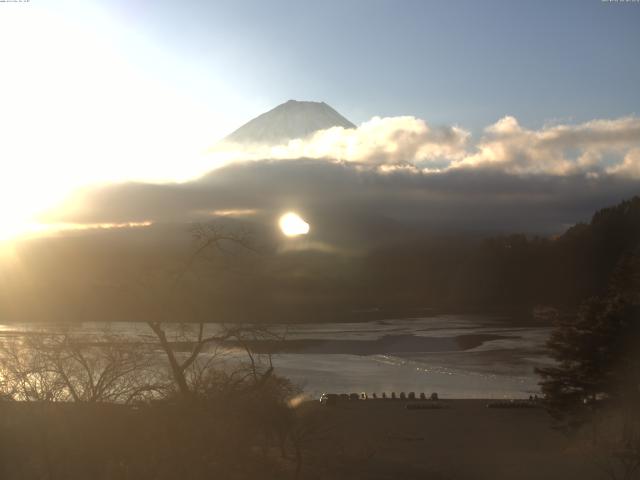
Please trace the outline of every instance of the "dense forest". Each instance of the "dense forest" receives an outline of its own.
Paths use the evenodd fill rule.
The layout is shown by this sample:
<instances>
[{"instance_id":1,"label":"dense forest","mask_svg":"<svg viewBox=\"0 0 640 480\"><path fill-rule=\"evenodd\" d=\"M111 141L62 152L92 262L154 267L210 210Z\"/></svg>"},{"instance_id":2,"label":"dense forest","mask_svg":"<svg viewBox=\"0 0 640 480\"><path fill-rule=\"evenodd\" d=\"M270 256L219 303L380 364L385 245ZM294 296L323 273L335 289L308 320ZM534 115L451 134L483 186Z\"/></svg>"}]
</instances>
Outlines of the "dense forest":
<instances>
[{"instance_id":1,"label":"dense forest","mask_svg":"<svg viewBox=\"0 0 640 480\"><path fill-rule=\"evenodd\" d=\"M590 222L576 225L554 238L520 234L485 236L466 234L413 235L399 243L392 234L387 241L378 241L349 250L307 248L280 250L259 225L248 223L215 223L195 226L156 225L143 229L90 232L26 242L20 248L19 270L4 270L0 295L0 313L5 320L86 321L156 321L160 315L164 321L262 321L266 322L339 321L421 315L426 311L497 310L516 310L528 317L535 306L574 309L582 300L602 293L621 260L640 256L640 196L596 212Z\"/></svg>"},{"instance_id":2,"label":"dense forest","mask_svg":"<svg viewBox=\"0 0 640 480\"><path fill-rule=\"evenodd\" d=\"M280 272L258 289L264 296L273 293L276 298L284 292L310 307L316 317L326 309L336 311L336 304L355 315L415 314L430 308L449 311L472 309L483 311L505 309L529 312L536 306L574 309L584 299L604 293L612 275L621 262L640 256L640 196L596 212L589 224L576 224L560 236L552 238L516 234L483 238L454 235L446 237L424 238L409 244L393 244L375 249L359 257L347 258L327 253L292 253L276 258Z\"/></svg>"},{"instance_id":3,"label":"dense forest","mask_svg":"<svg viewBox=\"0 0 640 480\"><path fill-rule=\"evenodd\" d=\"M640 196L594 213L591 223L575 225L556 238L543 238L515 234L478 240L446 239L410 248L389 248L372 252L364 262L370 270L366 277L372 279L374 298L383 298L390 284L395 294L392 302L405 302L415 305L486 307L532 307L538 305L573 307L584 299L604 292L612 274L621 261L627 257L640 255Z\"/></svg>"}]
</instances>

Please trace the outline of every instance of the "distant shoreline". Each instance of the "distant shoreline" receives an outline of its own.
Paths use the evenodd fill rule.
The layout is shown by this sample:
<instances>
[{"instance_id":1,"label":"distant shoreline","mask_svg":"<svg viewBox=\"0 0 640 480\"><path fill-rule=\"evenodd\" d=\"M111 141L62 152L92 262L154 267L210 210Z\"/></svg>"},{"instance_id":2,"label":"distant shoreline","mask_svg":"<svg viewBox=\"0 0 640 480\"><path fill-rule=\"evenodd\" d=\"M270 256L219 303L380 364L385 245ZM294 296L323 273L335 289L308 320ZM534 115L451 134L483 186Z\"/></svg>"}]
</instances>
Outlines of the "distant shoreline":
<instances>
[{"instance_id":1,"label":"distant shoreline","mask_svg":"<svg viewBox=\"0 0 640 480\"><path fill-rule=\"evenodd\" d=\"M213 319L201 323L209 324L232 324L241 323L265 325L288 325L361 323L378 321L405 320L443 316L463 315L474 316L482 316L487 321L490 316L498 325L511 324L526 327L542 327L553 326L553 321L548 318L534 316L531 309L520 309L503 307L489 308L465 308L415 307L395 307L391 308L375 308L356 310L349 312L322 313L314 312L302 312L293 319L289 315L277 321L264 321L253 319L242 320L234 318L228 320L222 319ZM16 325L25 324L49 326L53 325L72 326L84 323L92 323L91 319L85 322L31 321L3 319L0 323L4 325ZM99 320L100 323L147 323L147 320L136 320L121 319L107 321ZM162 322L165 323L200 323L198 320L191 322Z\"/></svg>"}]
</instances>

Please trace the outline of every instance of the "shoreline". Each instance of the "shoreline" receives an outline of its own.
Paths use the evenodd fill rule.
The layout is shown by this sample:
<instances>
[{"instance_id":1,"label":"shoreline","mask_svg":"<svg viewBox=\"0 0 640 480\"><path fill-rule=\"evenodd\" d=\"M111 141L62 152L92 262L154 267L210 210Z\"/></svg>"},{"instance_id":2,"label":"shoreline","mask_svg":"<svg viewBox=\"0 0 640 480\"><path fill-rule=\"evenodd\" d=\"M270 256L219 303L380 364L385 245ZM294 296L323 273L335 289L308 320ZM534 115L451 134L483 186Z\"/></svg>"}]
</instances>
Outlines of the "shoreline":
<instances>
[{"instance_id":1,"label":"shoreline","mask_svg":"<svg viewBox=\"0 0 640 480\"><path fill-rule=\"evenodd\" d=\"M208 324L249 324L273 326L286 325L329 324L362 323L431 318L441 316L453 316L458 315L488 317L495 321L496 325L509 325L521 327L549 327L555 325L552 320L543 316L536 316L533 312L533 308L499 307L490 308L470 307L447 308L443 307L372 307L372 308L343 312L323 313L319 315L315 312L302 312L298 315L299 321L287 316L278 321L248 321L244 322L236 319L227 322L213 319L201 323ZM89 321L66 322L50 321L3 320L0 325L17 325L24 324L37 325L45 327L55 325L70 327L93 322ZM101 323L123 323L146 324L146 320L118 320L99 321ZM177 323L198 324L202 322L163 322L168 324Z\"/></svg>"}]
</instances>

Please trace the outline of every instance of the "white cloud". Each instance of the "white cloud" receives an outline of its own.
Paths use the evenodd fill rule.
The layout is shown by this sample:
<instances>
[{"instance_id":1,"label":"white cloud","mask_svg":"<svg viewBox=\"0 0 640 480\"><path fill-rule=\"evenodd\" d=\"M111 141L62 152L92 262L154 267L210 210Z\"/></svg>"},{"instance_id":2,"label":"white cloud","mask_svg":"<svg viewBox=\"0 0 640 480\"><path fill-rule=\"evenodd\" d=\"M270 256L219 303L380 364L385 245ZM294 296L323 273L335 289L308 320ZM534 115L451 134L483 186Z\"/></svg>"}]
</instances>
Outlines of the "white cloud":
<instances>
[{"instance_id":1,"label":"white cloud","mask_svg":"<svg viewBox=\"0 0 640 480\"><path fill-rule=\"evenodd\" d=\"M626 154L622 163L615 165L607 169L607 172L614 175L626 177L634 179L640 179L640 148L638 148L630 151Z\"/></svg>"},{"instance_id":2,"label":"white cloud","mask_svg":"<svg viewBox=\"0 0 640 480\"><path fill-rule=\"evenodd\" d=\"M630 117L608 120L599 119L575 125L563 124L543 127L537 130L524 128L513 116L506 116L485 129L483 137L474 145L470 144L470 132L456 126L434 127L423 120L410 116L382 118L375 117L353 129L336 127L320 131L307 139L294 139L283 145L267 146L246 146L234 144L221 144L212 151L211 158L220 166L236 161L261 160L291 160L300 158L323 159L334 162L353 162L365 167L373 167L383 172L411 170L425 174L435 174L456 169L488 169L515 175L585 175L593 178L608 174L637 176L637 153L631 153L640 147L640 118Z\"/></svg>"},{"instance_id":3,"label":"white cloud","mask_svg":"<svg viewBox=\"0 0 640 480\"><path fill-rule=\"evenodd\" d=\"M256 145L247 146L234 144L221 144L212 150L211 155L220 165L239 160L290 159L305 158L320 159L324 158L334 161L354 162L374 166L413 164L441 160L462 159L470 133L458 127L432 127L423 120L410 116L381 118L375 117L356 128L335 127L317 132L309 139L294 139L285 144L272 146Z\"/></svg>"},{"instance_id":4,"label":"white cloud","mask_svg":"<svg viewBox=\"0 0 640 480\"><path fill-rule=\"evenodd\" d=\"M127 183L88 188L72 197L66 205L41 217L45 223L104 224L117 225L129 222L172 222L185 220L202 221L214 216L248 217L256 221L271 221L284 210L294 208L308 213L311 224L339 213L353 219L381 215L384 219L416 221L444 228L490 228L545 232L558 232L564 224L589 215L597 208L637 194L640 177L640 119L632 117L610 120L596 120L582 124L545 126L537 130L524 128L514 117L506 117L486 128L483 137L474 145L469 143L469 133L456 127L433 128L422 120L411 117L375 118L353 129L333 128L318 132L310 138L293 140L284 145L265 147L221 146L211 155L225 166L190 182L165 184ZM332 232L351 232L350 220Z\"/></svg>"},{"instance_id":5,"label":"white cloud","mask_svg":"<svg viewBox=\"0 0 640 480\"><path fill-rule=\"evenodd\" d=\"M475 152L468 154L463 159L451 161L450 168L490 168L513 174L534 174L563 175L578 174L591 175L614 171L621 172L616 166L625 162L625 155L631 150L640 146L640 118L628 117L611 120L596 120L576 125L559 125L533 130L523 128L514 117L507 116L485 129L486 134L477 145Z\"/></svg>"}]
</instances>

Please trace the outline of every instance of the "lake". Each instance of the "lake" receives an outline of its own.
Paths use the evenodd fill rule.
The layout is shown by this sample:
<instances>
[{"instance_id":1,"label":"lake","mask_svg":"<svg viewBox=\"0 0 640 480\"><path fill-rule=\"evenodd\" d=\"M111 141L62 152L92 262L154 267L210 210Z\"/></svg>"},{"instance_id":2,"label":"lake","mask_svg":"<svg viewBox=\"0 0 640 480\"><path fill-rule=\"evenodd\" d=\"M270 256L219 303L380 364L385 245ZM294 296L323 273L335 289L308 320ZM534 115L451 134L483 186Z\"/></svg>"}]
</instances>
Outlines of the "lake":
<instances>
[{"instance_id":1,"label":"lake","mask_svg":"<svg viewBox=\"0 0 640 480\"><path fill-rule=\"evenodd\" d=\"M436 315L420 318L376 320L370 322L275 325L275 329L286 334L286 340L278 346L278 351L272 356L276 373L289 378L302 386L307 394L316 397L325 392L339 393L362 392L373 393L394 392L438 393L441 398L522 398L539 392L534 368L551 363L543 346L552 329L547 326L517 326L510 323L508 318L482 315ZM154 340L146 324L120 322L107 325L112 333ZM104 333L105 324L87 322L64 327L75 333L89 337ZM20 324L0 325L0 331L6 335L16 331L57 330L61 326ZM208 329L215 330L217 325L211 324Z\"/></svg>"}]
</instances>

